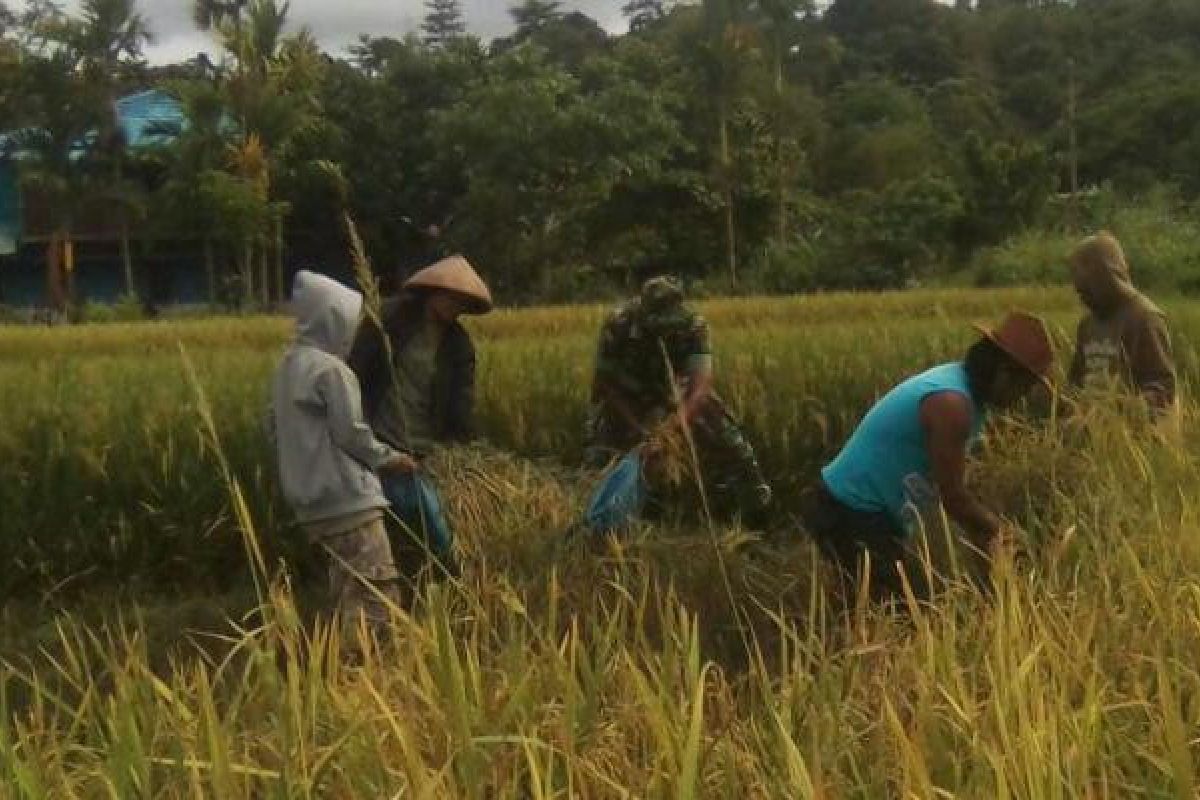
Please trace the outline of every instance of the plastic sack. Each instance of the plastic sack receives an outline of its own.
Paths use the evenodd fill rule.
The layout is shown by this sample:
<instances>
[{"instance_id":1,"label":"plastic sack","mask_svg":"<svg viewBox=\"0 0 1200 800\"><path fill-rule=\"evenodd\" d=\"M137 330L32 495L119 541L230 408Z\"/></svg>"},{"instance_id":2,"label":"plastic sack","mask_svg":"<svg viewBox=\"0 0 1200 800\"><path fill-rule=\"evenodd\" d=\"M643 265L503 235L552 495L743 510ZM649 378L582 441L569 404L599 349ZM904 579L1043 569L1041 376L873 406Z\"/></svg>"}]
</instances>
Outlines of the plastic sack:
<instances>
[{"instance_id":1,"label":"plastic sack","mask_svg":"<svg viewBox=\"0 0 1200 800\"><path fill-rule=\"evenodd\" d=\"M384 493L391 504L391 509L404 525L417 534L423 533L430 549L434 555L443 560L452 557L453 538L436 489L430 480L420 473L386 477L383 482Z\"/></svg>"},{"instance_id":2,"label":"plastic sack","mask_svg":"<svg viewBox=\"0 0 1200 800\"><path fill-rule=\"evenodd\" d=\"M593 533L607 533L629 526L641 515L646 502L647 490L643 472L643 460L639 450L633 450L616 463L603 478L593 494L586 510L585 523Z\"/></svg>"}]
</instances>

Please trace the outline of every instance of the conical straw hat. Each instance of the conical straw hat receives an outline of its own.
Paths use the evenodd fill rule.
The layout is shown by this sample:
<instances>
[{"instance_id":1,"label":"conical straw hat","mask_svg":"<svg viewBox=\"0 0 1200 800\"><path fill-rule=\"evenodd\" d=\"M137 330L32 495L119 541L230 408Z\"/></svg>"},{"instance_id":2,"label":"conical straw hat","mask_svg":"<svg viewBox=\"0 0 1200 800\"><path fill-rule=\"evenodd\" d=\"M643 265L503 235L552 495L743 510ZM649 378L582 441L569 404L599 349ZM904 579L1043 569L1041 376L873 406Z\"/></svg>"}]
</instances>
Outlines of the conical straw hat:
<instances>
[{"instance_id":1,"label":"conical straw hat","mask_svg":"<svg viewBox=\"0 0 1200 800\"><path fill-rule=\"evenodd\" d=\"M489 289L479 275L464 257L456 255L440 261L415 273L404 284L405 289L441 290L456 293L468 301L467 314L484 314L493 309L493 302Z\"/></svg>"}]
</instances>

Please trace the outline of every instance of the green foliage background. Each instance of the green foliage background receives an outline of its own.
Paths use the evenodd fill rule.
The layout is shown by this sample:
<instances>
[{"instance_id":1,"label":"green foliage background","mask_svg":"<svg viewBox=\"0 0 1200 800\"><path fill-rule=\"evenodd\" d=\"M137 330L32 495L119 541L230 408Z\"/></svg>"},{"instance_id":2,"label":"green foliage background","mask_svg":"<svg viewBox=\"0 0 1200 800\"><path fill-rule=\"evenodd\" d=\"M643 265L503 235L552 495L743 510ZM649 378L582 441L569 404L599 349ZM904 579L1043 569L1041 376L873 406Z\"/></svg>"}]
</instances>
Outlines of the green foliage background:
<instances>
[{"instance_id":1,"label":"green foliage background","mask_svg":"<svg viewBox=\"0 0 1200 800\"><path fill-rule=\"evenodd\" d=\"M38 5L26 14L0 14L0 97L6 126L50 131L43 157L28 160L29 180L72 188L72 198L102 190L56 156L79 131L107 125L102 100L118 91L159 85L181 97L191 124L175 145L126 159L121 193L139 237L204 239L215 290L232 278L259 288L245 291L246 301L272 300L282 293L279 276L256 273L282 240L290 259L345 269L342 212L351 211L385 283L445 252L461 251L483 268L505 302L575 299L626 289L650 272L671 271L708 286L784 292L828 288L891 288L961 279L986 284L1062 280L1062 256L1074 235L1100 226L1124 230L1152 282L1191 290L1197 282L1183 242L1200 185L1198 54L1200 6L1195 0L941 3L930 0L709 0L630 3L631 32L615 36L553 2L515 5L513 35L487 43L467 33L455 0L430 3L422 32L401 39L367 33L349 56L319 57L311 38L283 34L288 8L271 0L198 6L218 46L215 66L147 67L141 57L144 20L127 0L89 0L91 8L116 7L113 17L59 15ZM1070 202L1072 163L1076 164L1082 199ZM262 151L258 162L245 156L252 137ZM102 151L110 175L118 152Z\"/></svg>"}]
</instances>

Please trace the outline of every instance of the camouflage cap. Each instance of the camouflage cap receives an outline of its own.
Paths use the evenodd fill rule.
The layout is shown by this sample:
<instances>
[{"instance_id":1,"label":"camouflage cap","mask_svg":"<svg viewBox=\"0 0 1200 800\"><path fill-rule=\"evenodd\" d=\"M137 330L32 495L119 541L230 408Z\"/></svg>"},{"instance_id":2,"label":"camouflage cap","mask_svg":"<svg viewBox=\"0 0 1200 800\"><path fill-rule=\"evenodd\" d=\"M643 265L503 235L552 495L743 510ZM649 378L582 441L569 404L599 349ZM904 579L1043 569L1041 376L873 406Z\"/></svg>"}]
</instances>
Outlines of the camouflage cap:
<instances>
[{"instance_id":1,"label":"camouflage cap","mask_svg":"<svg viewBox=\"0 0 1200 800\"><path fill-rule=\"evenodd\" d=\"M693 314L684 306L684 294L682 285L678 279L671 276L658 276L645 281L639 300L641 322L649 329L659 331L688 327L692 324Z\"/></svg>"},{"instance_id":2,"label":"camouflage cap","mask_svg":"<svg viewBox=\"0 0 1200 800\"><path fill-rule=\"evenodd\" d=\"M684 295L682 285L678 279L671 276L661 275L649 279L644 283L641 293L641 302L644 309L651 313L657 313L675 310L683 304Z\"/></svg>"}]
</instances>

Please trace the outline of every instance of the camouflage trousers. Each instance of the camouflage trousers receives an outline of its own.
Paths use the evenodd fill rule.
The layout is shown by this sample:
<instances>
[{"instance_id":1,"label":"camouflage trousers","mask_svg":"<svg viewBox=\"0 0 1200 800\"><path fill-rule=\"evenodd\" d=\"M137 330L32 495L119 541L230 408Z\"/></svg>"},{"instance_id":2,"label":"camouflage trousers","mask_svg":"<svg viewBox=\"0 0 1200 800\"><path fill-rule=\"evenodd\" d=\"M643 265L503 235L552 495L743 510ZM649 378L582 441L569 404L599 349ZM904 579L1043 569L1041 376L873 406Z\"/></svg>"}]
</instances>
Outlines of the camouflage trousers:
<instances>
[{"instance_id":1,"label":"camouflage trousers","mask_svg":"<svg viewBox=\"0 0 1200 800\"><path fill-rule=\"evenodd\" d=\"M324 556L327 583L326 594L329 612L336 614L345 641L352 641L361 619L377 634L384 632L389 616L388 603L400 604L399 578L383 518L380 517L345 532L314 537L313 541Z\"/></svg>"},{"instance_id":2,"label":"camouflage trousers","mask_svg":"<svg viewBox=\"0 0 1200 800\"><path fill-rule=\"evenodd\" d=\"M764 476L753 448L738 423L718 396L710 394L702 404L700 412L692 422L691 435L695 444L705 487L725 504L745 512L764 513L772 500L770 487ZM588 422L586 459L589 466L598 467L608 463L614 457L625 453L645 440L647 433L668 417L668 409L657 407L640 414L641 429L632 426L616 412L603 405L596 405L591 411Z\"/></svg>"}]
</instances>

